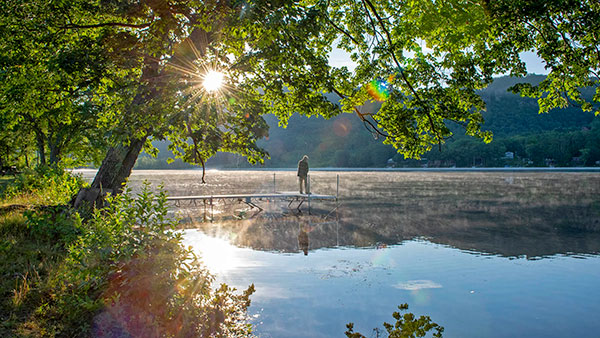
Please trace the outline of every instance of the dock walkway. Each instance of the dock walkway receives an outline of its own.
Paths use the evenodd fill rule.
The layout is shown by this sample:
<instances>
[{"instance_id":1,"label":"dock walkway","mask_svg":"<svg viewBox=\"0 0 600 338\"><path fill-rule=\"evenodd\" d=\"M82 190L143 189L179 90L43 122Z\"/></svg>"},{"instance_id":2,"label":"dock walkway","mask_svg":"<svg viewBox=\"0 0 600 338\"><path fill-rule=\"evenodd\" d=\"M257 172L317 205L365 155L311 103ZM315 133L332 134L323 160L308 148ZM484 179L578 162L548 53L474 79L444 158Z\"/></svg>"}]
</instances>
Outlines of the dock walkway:
<instances>
[{"instance_id":1,"label":"dock walkway","mask_svg":"<svg viewBox=\"0 0 600 338\"><path fill-rule=\"evenodd\" d=\"M214 201L221 200L232 200L242 202L253 208L255 207L262 211L263 209L255 203L258 201L277 200L289 201L288 207L291 207L293 202L300 202L296 209L300 210L300 207L306 200L309 204L309 213L310 211L310 201L315 200L332 200L337 201L337 196L333 195L313 194L303 194L287 191L289 192L252 193L236 194L206 195L176 196L167 197L167 201L174 202L175 206L181 206L181 201L189 201L195 205L197 201L202 201L205 205L207 202L212 206Z\"/></svg>"}]
</instances>

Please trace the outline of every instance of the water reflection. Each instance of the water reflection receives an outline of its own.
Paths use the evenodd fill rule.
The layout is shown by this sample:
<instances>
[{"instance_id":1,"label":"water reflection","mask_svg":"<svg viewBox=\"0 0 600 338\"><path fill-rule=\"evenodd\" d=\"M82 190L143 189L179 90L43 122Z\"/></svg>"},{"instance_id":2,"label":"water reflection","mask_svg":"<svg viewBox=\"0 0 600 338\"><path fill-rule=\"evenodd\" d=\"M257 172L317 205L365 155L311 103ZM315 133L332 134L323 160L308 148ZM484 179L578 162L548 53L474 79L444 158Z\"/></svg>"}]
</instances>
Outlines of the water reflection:
<instances>
[{"instance_id":1,"label":"water reflection","mask_svg":"<svg viewBox=\"0 0 600 338\"><path fill-rule=\"evenodd\" d=\"M584 260L565 257L541 260L508 259L497 256L472 255L457 249L423 240L411 240L387 247L382 243L369 249L362 248L316 249L312 247L313 231L307 231L310 241L310 253L307 257L297 252L284 254L233 246L234 257L241 263L238 267L218 275L218 281L241 289L254 282L257 292L252 298L251 314L254 318L255 332L261 337L342 337L347 322L354 322L358 331L368 334L378 324L391 320L390 314L402 303L409 303L414 313L428 315L446 328L443 337L591 337L597 326L596 314L600 309L600 290L596 287L600 276L600 257L594 256ZM212 253L203 245L204 239L213 237L195 229L186 230L184 238L202 256ZM290 239L295 247L297 239L295 235Z\"/></svg>"},{"instance_id":2,"label":"water reflection","mask_svg":"<svg viewBox=\"0 0 600 338\"><path fill-rule=\"evenodd\" d=\"M308 255L309 241L308 231L311 229L306 229L309 227L304 227L300 224L300 230L298 234L298 245L299 249L303 251L304 255Z\"/></svg>"},{"instance_id":3,"label":"water reflection","mask_svg":"<svg viewBox=\"0 0 600 338\"><path fill-rule=\"evenodd\" d=\"M401 303L409 303L414 313L428 315L446 328L444 337L592 337L598 326L596 316L600 309L600 256L600 173L359 173L345 172L341 174L340 205L337 216L330 213L334 206L323 202L313 204L312 215L295 213L279 203L263 202L266 211L249 220L250 210L240 205L216 205L214 222L201 220L202 208L182 210L184 217L200 229L185 230L185 244L193 247L217 275L217 279L241 290L254 282L257 292L253 295L251 309L256 331L262 337L335 337L343 335L346 322L355 322L357 331L368 333L379 323L391 320L390 315ZM163 182L171 195L204 195L212 193L267 192L273 189L273 172L209 172L209 185L199 185L199 172L183 171L147 175L133 173L132 184L146 178L156 183ZM327 193L335 191L336 173L314 172L313 191ZM283 191L295 189L295 172L277 173L277 187Z\"/></svg>"},{"instance_id":4,"label":"water reflection","mask_svg":"<svg viewBox=\"0 0 600 338\"><path fill-rule=\"evenodd\" d=\"M592 173L343 173L340 195L339 219L332 221L330 212L335 207L332 203L322 202L313 204L313 215L297 214L272 202L269 210L252 219L218 219L213 223L205 222L198 225L207 233L227 235L235 245L266 251L293 252L315 250L321 248L343 246L371 248L380 243L389 245L416 238L426 238L433 242L452 246L466 251L512 257L538 258L556 255L600 254L600 174ZM334 191L335 173L317 173L315 189L320 192Z\"/></svg>"}]
</instances>

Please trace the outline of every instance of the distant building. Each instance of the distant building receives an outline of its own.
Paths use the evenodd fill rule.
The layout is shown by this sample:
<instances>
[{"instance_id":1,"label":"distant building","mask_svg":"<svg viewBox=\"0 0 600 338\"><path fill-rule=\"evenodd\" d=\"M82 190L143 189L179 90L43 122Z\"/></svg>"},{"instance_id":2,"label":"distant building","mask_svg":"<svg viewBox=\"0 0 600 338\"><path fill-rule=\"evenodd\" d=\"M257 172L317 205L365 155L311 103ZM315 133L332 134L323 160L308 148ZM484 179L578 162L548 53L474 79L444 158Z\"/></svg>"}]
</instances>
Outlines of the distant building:
<instances>
[{"instance_id":1,"label":"distant building","mask_svg":"<svg viewBox=\"0 0 600 338\"><path fill-rule=\"evenodd\" d=\"M503 159L514 159L515 155L514 152L507 151L504 156Z\"/></svg>"},{"instance_id":2,"label":"distant building","mask_svg":"<svg viewBox=\"0 0 600 338\"><path fill-rule=\"evenodd\" d=\"M456 166L456 162L453 160L447 160L443 162L443 166L446 167L455 168Z\"/></svg>"},{"instance_id":3,"label":"distant building","mask_svg":"<svg viewBox=\"0 0 600 338\"><path fill-rule=\"evenodd\" d=\"M555 166L555 160L552 158L546 158L545 161L546 166L553 167Z\"/></svg>"},{"instance_id":4,"label":"distant building","mask_svg":"<svg viewBox=\"0 0 600 338\"><path fill-rule=\"evenodd\" d=\"M396 162L392 159L394 158L389 158L387 161L386 167L388 168L392 168L396 167Z\"/></svg>"}]
</instances>

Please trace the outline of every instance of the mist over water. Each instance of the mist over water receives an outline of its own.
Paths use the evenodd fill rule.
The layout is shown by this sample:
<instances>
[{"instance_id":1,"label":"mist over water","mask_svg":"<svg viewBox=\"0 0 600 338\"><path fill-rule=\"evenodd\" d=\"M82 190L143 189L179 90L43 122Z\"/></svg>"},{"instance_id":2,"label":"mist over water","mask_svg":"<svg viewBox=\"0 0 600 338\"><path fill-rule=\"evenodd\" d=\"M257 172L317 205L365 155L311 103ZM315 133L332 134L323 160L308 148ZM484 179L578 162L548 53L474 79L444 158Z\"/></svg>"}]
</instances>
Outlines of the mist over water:
<instances>
[{"instance_id":1,"label":"mist over water","mask_svg":"<svg viewBox=\"0 0 600 338\"><path fill-rule=\"evenodd\" d=\"M340 179L338 209L335 202L313 201L310 216L304 204L300 212L284 202L258 201L264 211L258 213L242 203L219 201L211 208L201 204L183 204L173 210L186 221L185 243L192 246L221 281L242 289L254 282L257 290L250 311L261 337L322 337L343 336L346 322L354 322L357 330L368 336L384 321L393 322L391 315L400 303L408 303L412 313L428 315L445 328L444 337L594 337L600 325L596 320L600 305L600 172L311 172L311 186L314 193L336 195L337 174ZM129 183L134 192L145 178L154 184L162 182L171 196L286 191L295 191L297 184L295 173L282 171L208 171L206 186L200 183L201 171L134 171Z\"/></svg>"}]
</instances>

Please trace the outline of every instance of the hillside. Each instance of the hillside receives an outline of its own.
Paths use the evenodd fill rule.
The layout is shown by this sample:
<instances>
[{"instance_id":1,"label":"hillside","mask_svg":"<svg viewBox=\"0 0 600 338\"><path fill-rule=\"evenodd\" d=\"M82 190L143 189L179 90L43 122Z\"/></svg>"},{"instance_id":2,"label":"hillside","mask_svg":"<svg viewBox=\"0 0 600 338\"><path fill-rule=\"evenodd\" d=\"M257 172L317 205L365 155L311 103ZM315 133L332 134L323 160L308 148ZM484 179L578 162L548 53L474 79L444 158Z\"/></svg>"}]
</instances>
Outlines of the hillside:
<instances>
[{"instance_id":1,"label":"hillside","mask_svg":"<svg viewBox=\"0 0 600 338\"><path fill-rule=\"evenodd\" d=\"M484 113L485 123L483 129L494 132L494 139L491 144L485 144L479 140L466 136L459 126L450 126L456 135L444 145L441 152L436 148L424 156L427 160L406 160L391 147L384 144L367 130L355 114L343 114L328 120L318 117L309 118L295 114L291 117L287 128L278 127L276 117L270 115L264 116L270 126L269 137L258 144L268 151L271 157L263 166L276 168L295 167L298 159L307 153L312 167L386 167L389 158L393 158L396 166L500 166L595 165L600 159L600 118L594 118L593 113L583 112L577 107L555 110L547 114L539 114L536 99L523 98L506 90L523 79L501 77L480 93L488 108ZM143 155L138 161L137 168L166 168L166 157L172 156L164 143L154 143L162 151L156 159ZM230 154L220 154L206 163L210 167L250 167L244 159ZM534 84L539 83L544 77L539 75L529 75L524 81ZM173 168L189 167L184 163L177 161L168 167ZM513 158L507 157L506 151L513 153ZM594 95L590 89L585 95Z\"/></svg>"}]
</instances>

